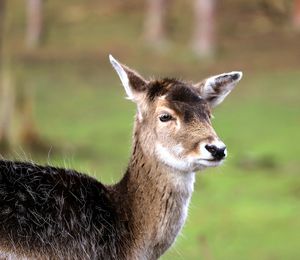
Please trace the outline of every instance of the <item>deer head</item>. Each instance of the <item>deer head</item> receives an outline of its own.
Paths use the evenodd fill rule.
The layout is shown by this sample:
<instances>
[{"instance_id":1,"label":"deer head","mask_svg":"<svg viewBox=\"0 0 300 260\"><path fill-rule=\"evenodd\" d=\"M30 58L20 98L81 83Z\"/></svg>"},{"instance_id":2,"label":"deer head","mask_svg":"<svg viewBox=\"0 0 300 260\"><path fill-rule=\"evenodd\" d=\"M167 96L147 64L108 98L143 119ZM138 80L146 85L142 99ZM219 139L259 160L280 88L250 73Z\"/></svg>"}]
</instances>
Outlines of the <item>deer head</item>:
<instances>
[{"instance_id":1,"label":"deer head","mask_svg":"<svg viewBox=\"0 0 300 260\"><path fill-rule=\"evenodd\" d=\"M225 144L219 139L211 124L211 112L214 107L221 103L224 99L233 89L242 77L242 72L235 71L210 77L200 82L195 84L167 78L159 80L146 80L135 71L120 63L110 55L110 61L119 76L124 87L128 98L137 104L137 113L135 125L135 137L139 143L143 151L150 159L154 159L166 166L181 172L190 172L200 170L206 167L217 166L221 164L227 156L227 152Z\"/></svg>"}]
</instances>

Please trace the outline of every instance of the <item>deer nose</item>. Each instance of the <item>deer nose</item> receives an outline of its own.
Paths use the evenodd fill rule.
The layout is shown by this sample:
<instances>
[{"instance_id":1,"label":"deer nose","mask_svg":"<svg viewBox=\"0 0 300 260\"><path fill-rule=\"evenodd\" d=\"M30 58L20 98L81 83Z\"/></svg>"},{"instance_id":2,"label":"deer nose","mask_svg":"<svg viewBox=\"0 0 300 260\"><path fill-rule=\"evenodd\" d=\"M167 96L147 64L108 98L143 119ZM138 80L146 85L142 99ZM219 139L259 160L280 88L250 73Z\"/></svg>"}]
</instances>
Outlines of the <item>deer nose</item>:
<instances>
[{"instance_id":1,"label":"deer nose","mask_svg":"<svg viewBox=\"0 0 300 260\"><path fill-rule=\"evenodd\" d=\"M210 152L212 156L213 156L215 160L219 160L223 159L226 155L226 146L218 147L215 145L206 145L205 148L208 152Z\"/></svg>"}]
</instances>

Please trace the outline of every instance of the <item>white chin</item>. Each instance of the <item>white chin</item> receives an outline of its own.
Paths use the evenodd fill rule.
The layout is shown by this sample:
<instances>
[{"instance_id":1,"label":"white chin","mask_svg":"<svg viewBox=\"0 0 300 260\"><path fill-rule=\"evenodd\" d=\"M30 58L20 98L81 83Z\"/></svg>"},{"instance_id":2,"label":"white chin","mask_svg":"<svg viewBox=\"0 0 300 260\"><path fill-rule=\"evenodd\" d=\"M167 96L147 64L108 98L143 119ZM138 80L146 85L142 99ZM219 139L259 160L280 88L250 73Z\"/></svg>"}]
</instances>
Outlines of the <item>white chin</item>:
<instances>
[{"instance_id":1,"label":"white chin","mask_svg":"<svg viewBox=\"0 0 300 260\"><path fill-rule=\"evenodd\" d=\"M215 167L220 165L225 161L223 160L217 161L202 159L198 160L197 162L200 166L201 167Z\"/></svg>"}]
</instances>

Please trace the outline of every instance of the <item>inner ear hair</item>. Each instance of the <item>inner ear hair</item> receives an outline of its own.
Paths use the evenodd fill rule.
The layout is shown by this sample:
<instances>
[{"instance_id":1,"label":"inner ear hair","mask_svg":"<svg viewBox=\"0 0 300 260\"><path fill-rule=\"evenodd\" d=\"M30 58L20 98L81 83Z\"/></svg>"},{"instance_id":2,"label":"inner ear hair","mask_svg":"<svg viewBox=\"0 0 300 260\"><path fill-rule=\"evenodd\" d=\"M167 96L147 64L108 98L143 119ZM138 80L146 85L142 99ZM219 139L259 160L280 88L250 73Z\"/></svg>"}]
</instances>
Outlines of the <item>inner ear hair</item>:
<instances>
[{"instance_id":1,"label":"inner ear hair","mask_svg":"<svg viewBox=\"0 0 300 260\"><path fill-rule=\"evenodd\" d=\"M126 72L128 76L129 82L130 85L133 90L138 92L142 92L146 90L147 81L143 78L140 74L133 70L128 68L127 66L123 65L124 69Z\"/></svg>"},{"instance_id":2,"label":"inner ear hair","mask_svg":"<svg viewBox=\"0 0 300 260\"><path fill-rule=\"evenodd\" d=\"M202 97L208 101L211 107L214 107L221 103L225 98L232 90L235 87L242 77L242 72L236 71L232 71L232 72L220 74L215 76L210 77L205 80L204 81L194 85L194 86L199 92Z\"/></svg>"},{"instance_id":3,"label":"inner ear hair","mask_svg":"<svg viewBox=\"0 0 300 260\"><path fill-rule=\"evenodd\" d=\"M128 99L134 100L136 99L136 95L138 92L142 92L146 90L147 81L141 76L136 72L125 65L122 64L118 61L111 55L109 55L109 58L111 63L113 67L116 71L120 79L128 97Z\"/></svg>"},{"instance_id":4,"label":"inner ear hair","mask_svg":"<svg viewBox=\"0 0 300 260\"><path fill-rule=\"evenodd\" d=\"M205 87L212 87L216 92L221 91L216 89L220 88L221 90L223 89L230 88L231 85L234 85L238 83L238 82L242 77L242 72L236 71L232 71L232 72L220 74L209 78L205 81L204 86Z\"/></svg>"}]
</instances>

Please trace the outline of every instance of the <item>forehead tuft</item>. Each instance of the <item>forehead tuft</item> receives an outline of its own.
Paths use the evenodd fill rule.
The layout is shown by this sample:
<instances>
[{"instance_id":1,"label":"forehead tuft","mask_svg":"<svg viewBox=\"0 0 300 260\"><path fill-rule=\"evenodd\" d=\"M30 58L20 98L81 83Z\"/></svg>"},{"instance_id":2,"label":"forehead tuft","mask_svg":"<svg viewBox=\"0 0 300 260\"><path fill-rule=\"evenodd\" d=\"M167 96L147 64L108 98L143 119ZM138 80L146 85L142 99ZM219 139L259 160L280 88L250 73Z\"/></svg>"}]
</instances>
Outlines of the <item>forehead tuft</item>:
<instances>
[{"instance_id":1,"label":"forehead tuft","mask_svg":"<svg viewBox=\"0 0 300 260\"><path fill-rule=\"evenodd\" d=\"M147 96L150 101L152 101L157 97L165 95L171 88L179 83L177 80L169 78L165 78L161 80L156 80L150 83L148 87L148 91Z\"/></svg>"},{"instance_id":2,"label":"forehead tuft","mask_svg":"<svg viewBox=\"0 0 300 260\"><path fill-rule=\"evenodd\" d=\"M194 102L198 102L202 99L201 98L196 91L188 84L178 80L171 78L163 78L165 79L153 81L149 84L148 91L147 95L149 100L152 101L156 98L165 95L167 100L173 102L171 101L176 101L189 103Z\"/></svg>"},{"instance_id":3,"label":"forehead tuft","mask_svg":"<svg viewBox=\"0 0 300 260\"><path fill-rule=\"evenodd\" d=\"M166 97L167 100L171 102L175 102L192 103L198 103L202 101L204 101L203 100L196 91L192 87L188 85L183 83L184 84L180 84L176 85L171 89L170 90Z\"/></svg>"},{"instance_id":4,"label":"forehead tuft","mask_svg":"<svg viewBox=\"0 0 300 260\"><path fill-rule=\"evenodd\" d=\"M207 120L210 111L209 107L207 103L199 94L190 84L173 79L163 79L163 80L151 82L148 89L148 97L150 101L154 101L155 98L162 96L164 96L168 107L176 112L180 116L183 118L184 122L190 122L197 118Z\"/></svg>"}]
</instances>

